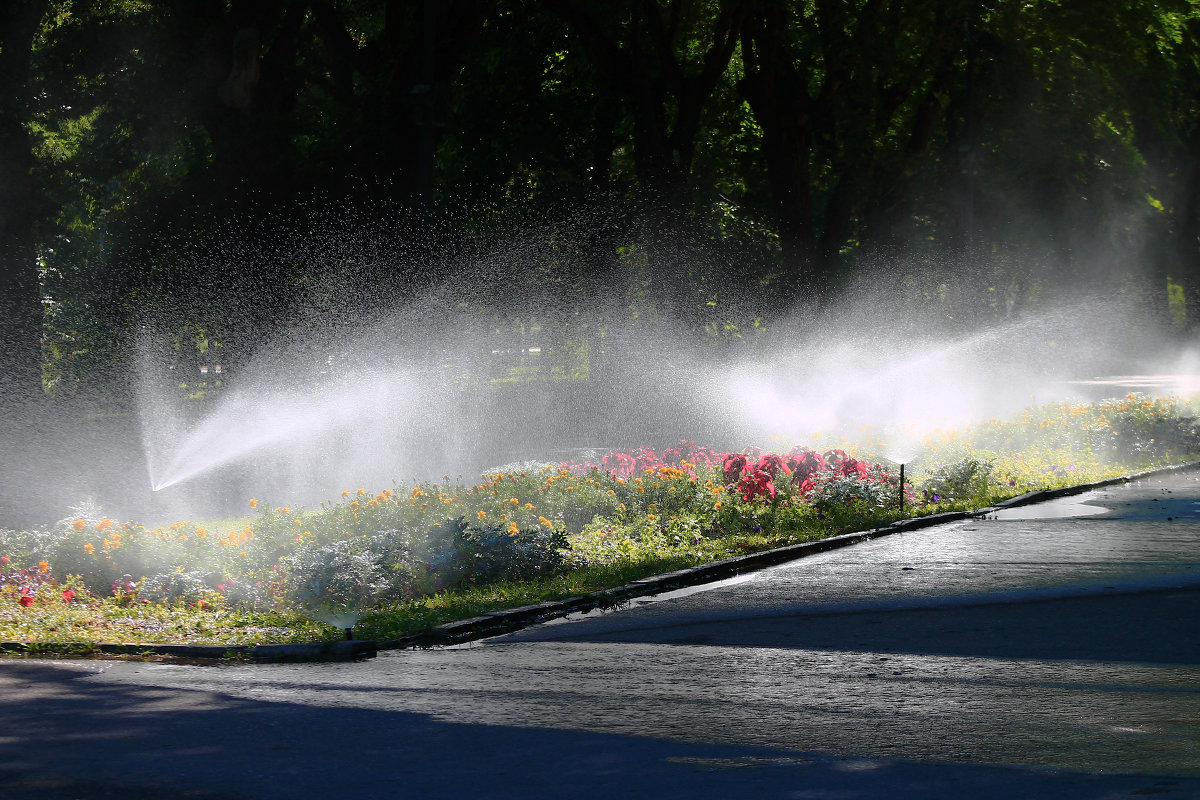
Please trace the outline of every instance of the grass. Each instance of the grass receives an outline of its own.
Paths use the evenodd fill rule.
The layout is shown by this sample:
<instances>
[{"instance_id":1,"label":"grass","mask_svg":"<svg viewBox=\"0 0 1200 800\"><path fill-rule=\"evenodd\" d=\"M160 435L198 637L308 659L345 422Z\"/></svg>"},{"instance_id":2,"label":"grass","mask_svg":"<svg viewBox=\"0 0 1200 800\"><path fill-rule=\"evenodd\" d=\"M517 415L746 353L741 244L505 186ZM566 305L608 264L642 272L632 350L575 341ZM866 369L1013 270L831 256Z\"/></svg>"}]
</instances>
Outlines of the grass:
<instances>
[{"instance_id":1,"label":"grass","mask_svg":"<svg viewBox=\"0 0 1200 800\"><path fill-rule=\"evenodd\" d=\"M355 638L392 639L501 609L578 596L716 560L885 524L900 518L897 482L886 467L848 459L805 490L797 479L754 471L755 452L742 472L726 474L720 455L696 447L671 455L635 451L622 475L590 470L580 465L490 475L481 484L429 483L371 493L362 487L307 511L250 499L251 517L218 524L184 521L156 528L97 517L86 510L53 530L0 531L0 641L24 643L25 654L89 655L99 643L244 645L327 641L343 638L342 630L311 620L313 602L361 608ZM904 516L981 508L1025 492L1071 486L1192 459L1200 450L1195 422L1196 398L1130 397L1087 405L1056 404L928 437L907 475L912 482ZM865 458L879 451L878 435L868 429L851 449Z\"/></svg>"}]
</instances>

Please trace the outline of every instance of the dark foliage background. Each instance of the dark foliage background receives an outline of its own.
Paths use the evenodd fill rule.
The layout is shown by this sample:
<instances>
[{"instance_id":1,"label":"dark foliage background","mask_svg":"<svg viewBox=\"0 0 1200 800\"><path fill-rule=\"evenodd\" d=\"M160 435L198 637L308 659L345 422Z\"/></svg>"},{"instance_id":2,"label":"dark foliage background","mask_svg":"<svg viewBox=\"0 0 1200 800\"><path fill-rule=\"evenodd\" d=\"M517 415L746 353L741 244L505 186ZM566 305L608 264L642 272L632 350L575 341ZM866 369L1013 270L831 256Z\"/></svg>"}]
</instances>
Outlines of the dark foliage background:
<instances>
[{"instance_id":1,"label":"dark foliage background","mask_svg":"<svg viewBox=\"0 0 1200 800\"><path fill-rule=\"evenodd\" d=\"M720 347L745 344L784 310L827 308L872 286L953 326L1012 316L1078 286L1137 299L1164 328L1187 335L1200 311L1200 4L1192 0L1154 2L875 0L6 0L0 4L0 341L0 387L10 419L50 402L118 413L130 406L134 341L152 321L172 367L220 361L228 378L269 342L307 330L329 329L439 291L492 341L539 345L550 376L581 379L602 372L603 338L614 330L670 328Z\"/></svg>"}]
</instances>

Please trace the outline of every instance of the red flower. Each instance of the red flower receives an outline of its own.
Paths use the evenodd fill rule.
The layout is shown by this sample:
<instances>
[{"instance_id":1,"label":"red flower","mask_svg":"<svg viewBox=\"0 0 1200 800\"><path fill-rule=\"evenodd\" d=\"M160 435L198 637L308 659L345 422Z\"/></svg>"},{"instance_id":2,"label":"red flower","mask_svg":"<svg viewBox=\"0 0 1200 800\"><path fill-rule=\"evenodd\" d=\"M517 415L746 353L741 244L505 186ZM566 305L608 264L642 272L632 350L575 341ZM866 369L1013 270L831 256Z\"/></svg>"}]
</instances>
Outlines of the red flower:
<instances>
[{"instance_id":1,"label":"red flower","mask_svg":"<svg viewBox=\"0 0 1200 800\"><path fill-rule=\"evenodd\" d=\"M31 596L25 595L20 596L18 601L22 607L29 607L33 605L34 600Z\"/></svg>"},{"instance_id":2,"label":"red flower","mask_svg":"<svg viewBox=\"0 0 1200 800\"><path fill-rule=\"evenodd\" d=\"M727 485L737 483L741 477L743 471L746 467L748 462L746 456L739 454L728 454L724 461L723 468L724 479Z\"/></svg>"},{"instance_id":3,"label":"red flower","mask_svg":"<svg viewBox=\"0 0 1200 800\"><path fill-rule=\"evenodd\" d=\"M770 473L760 470L756 470L744 476L738 484L738 488L743 494L743 500L748 502L760 496L773 500L776 494L776 490Z\"/></svg>"},{"instance_id":4,"label":"red flower","mask_svg":"<svg viewBox=\"0 0 1200 800\"><path fill-rule=\"evenodd\" d=\"M791 475L791 470L779 455L767 454L760 458L755 466L755 470L767 472L774 478L781 472L787 475Z\"/></svg>"},{"instance_id":5,"label":"red flower","mask_svg":"<svg viewBox=\"0 0 1200 800\"><path fill-rule=\"evenodd\" d=\"M71 589L67 589L62 592L62 597L64 601L69 603L73 600L75 596L75 592Z\"/></svg>"},{"instance_id":6,"label":"red flower","mask_svg":"<svg viewBox=\"0 0 1200 800\"><path fill-rule=\"evenodd\" d=\"M0 565L7 565L10 560L10 556L4 555L6 556L0 556Z\"/></svg>"},{"instance_id":7,"label":"red flower","mask_svg":"<svg viewBox=\"0 0 1200 800\"><path fill-rule=\"evenodd\" d=\"M825 458L819 453L807 447L797 446L789 452L787 462L796 481L801 483L810 476L826 468Z\"/></svg>"},{"instance_id":8,"label":"red flower","mask_svg":"<svg viewBox=\"0 0 1200 800\"><path fill-rule=\"evenodd\" d=\"M856 477L861 480L866 478L869 473L869 469L866 463L849 457L847 457L841 464L838 470L843 477Z\"/></svg>"}]
</instances>

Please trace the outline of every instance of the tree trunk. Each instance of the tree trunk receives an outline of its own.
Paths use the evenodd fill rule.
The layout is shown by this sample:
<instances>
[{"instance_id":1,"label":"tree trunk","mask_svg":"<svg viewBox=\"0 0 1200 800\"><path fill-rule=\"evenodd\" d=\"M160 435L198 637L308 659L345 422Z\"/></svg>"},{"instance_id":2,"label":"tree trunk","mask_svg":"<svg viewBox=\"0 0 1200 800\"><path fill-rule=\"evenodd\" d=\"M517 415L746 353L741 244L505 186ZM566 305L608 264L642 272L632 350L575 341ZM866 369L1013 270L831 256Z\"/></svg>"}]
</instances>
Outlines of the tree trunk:
<instances>
[{"instance_id":1,"label":"tree trunk","mask_svg":"<svg viewBox=\"0 0 1200 800\"><path fill-rule=\"evenodd\" d=\"M30 173L34 163L30 137L25 126L29 119L31 47L48 3L35 0L23 0L0 4L0 349L0 416L19 417L44 397L41 370L42 313L36 251L36 228L44 200Z\"/></svg>"}]
</instances>

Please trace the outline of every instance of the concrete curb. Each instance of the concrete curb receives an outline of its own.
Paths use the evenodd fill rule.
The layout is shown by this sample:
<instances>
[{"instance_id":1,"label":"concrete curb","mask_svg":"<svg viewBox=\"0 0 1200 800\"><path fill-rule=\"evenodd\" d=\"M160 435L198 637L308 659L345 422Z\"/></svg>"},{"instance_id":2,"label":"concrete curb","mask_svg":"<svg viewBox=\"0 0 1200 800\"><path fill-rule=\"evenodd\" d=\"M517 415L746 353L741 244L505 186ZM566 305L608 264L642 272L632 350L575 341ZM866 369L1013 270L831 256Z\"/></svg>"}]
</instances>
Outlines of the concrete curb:
<instances>
[{"instance_id":1,"label":"concrete curb","mask_svg":"<svg viewBox=\"0 0 1200 800\"><path fill-rule=\"evenodd\" d=\"M375 657L378 651L452 645L500 635L574 613L616 607L637 598L713 582L885 536L971 518L983 517L996 512L1156 476L1200 468L1200 460L1078 485L1023 494L990 507L968 512L949 512L900 520L885 526L753 553L633 581L623 586L556 601L550 601L488 613L481 616L442 624L421 633L393 640L355 640L300 644L242 645L136 644L82 644L62 643L56 651L53 643L0 642L1 653L30 656L70 654L152 658L199 663L213 663L234 659L265 663L352 661Z\"/></svg>"}]
</instances>

